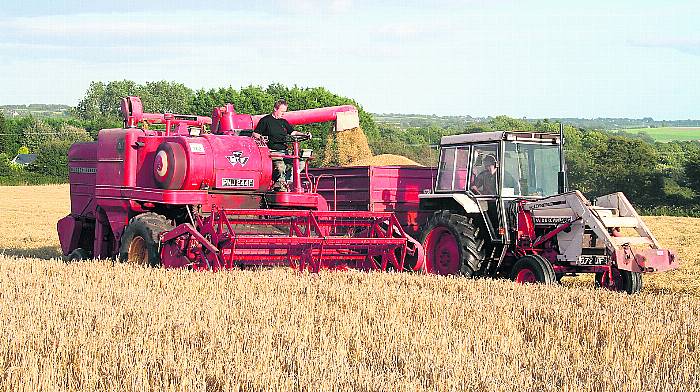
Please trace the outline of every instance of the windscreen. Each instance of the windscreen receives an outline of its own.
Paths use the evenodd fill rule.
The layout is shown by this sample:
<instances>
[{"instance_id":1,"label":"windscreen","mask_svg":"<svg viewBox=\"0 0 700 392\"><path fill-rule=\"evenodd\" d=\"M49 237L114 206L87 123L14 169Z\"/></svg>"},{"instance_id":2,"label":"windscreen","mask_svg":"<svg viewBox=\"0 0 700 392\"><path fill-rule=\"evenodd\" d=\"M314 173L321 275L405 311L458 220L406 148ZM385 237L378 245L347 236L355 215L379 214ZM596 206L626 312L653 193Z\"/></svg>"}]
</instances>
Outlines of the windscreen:
<instances>
[{"instance_id":1,"label":"windscreen","mask_svg":"<svg viewBox=\"0 0 700 392\"><path fill-rule=\"evenodd\" d=\"M557 145L553 145L517 142L507 142L505 152L504 180L503 196L540 196L544 197L558 194L559 150Z\"/></svg>"}]
</instances>

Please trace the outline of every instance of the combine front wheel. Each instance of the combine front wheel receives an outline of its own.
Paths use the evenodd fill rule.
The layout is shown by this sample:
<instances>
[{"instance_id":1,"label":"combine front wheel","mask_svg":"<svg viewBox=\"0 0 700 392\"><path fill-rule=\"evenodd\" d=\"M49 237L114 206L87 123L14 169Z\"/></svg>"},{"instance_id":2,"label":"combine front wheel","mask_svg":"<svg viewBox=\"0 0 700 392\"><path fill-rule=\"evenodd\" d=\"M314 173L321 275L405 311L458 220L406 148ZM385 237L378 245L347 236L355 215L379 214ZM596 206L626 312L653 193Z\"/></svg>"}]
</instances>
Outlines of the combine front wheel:
<instances>
[{"instance_id":1,"label":"combine front wheel","mask_svg":"<svg viewBox=\"0 0 700 392\"><path fill-rule=\"evenodd\" d=\"M640 292L642 288L642 275L638 272L633 272L612 268L607 272L599 272L595 274L595 288L605 288L613 291L626 292L629 294L635 294Z\"/></svg>"},{"instance_id":2,"label":"combine front wheel","mask_svg":"<svg viewBox=\"0 0 700 392\"><path fill-rule=\"evenodd\" d=\"M172 229L172 225L164 216L150 212L139 215L131 219L122 236L119 256L121 261L127 262L139 265L156 267L161 265L159 250L160 235Z\"/></svg>"},{"instance_id":3,"label":"combine front wheel","mask_svg":"<svg viewBox=\"0 0 700 392\"><path fill-rule=\"evenodd\" d=\"M512 268L511 277L512 280L518 283L531 283L554 284L558 282L554 271L551 262L543 257L538 255L528 255L519 259Z\"/></svg>"},{"instance_id":4,"label":"combine front wheel","mask_svg":"<svg viewBox=\"0 0 700 392\"><path fill-rule=\"evenodd\" d=\"M435 212L428 222L423 232L423 239L422 243L425 250L427 272L443 275L461 275L470 277L479 270L485 258L484 241L479 238L479 230L471 218L462 215L454 214L447 210Z\"/></svg>"},{"instance_id":5,"label":"combine front wheel","mask_svg":"<svg viewBox=\"0 0 700 392\"><path fill-rule=\"evenodd\" d=\"M80 261L89 259L91 254L82 248L75 248L69 255L64 258L66 262Z\"/></svg>"}]
</instances>

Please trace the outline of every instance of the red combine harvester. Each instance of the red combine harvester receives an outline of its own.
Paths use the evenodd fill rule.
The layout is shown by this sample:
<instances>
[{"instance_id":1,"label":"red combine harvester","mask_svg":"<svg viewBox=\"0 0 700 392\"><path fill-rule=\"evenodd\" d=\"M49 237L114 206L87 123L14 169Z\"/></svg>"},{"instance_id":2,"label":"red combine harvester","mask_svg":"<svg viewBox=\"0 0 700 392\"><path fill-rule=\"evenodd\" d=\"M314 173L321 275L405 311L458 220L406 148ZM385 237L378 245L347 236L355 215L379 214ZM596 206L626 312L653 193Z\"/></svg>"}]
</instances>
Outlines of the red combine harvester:
<instances>
[{"instance_id":1,"label":"red combine harvester","mask_svg":"<svg viewBox=\"0 0 700 392\"><path fill-rule=\"evenodd\" d=\"M235 113L233 104L214 109L212 117L144 113L139 97L123 98L124 129L101 129L96 142L74 144L69 151L71 214L59 221L57 226L63 253L70 259L117 257L121 260L145 265L212 270L250 266L286 265L316 271L322 268L392 269L402 271L407 256L422 260L422 247L404 231L395 214L360 211L329 211L327 201L315 191L319 181L328 177L313 178L299 171L299 161L310 157L299 149L300 136L293 139L293 152L285 157L294 161L292 192L272 192L272 162L270 152L264 143L244 134L250 132L261 117ZM352 105L287 112L285 118L293 125L335 120L337 131L358 126L357 111Z\"/></svg>"}]
</instances>

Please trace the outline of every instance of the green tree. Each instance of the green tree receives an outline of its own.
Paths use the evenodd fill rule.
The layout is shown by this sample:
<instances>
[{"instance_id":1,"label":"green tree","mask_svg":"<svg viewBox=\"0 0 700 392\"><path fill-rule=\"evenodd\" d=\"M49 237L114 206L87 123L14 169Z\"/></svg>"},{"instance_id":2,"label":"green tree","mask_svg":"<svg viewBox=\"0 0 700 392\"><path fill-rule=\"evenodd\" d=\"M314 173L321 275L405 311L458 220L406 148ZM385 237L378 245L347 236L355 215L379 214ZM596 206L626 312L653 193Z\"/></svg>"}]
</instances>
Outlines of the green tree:
<instances>
[{"instance_id":1,"label":"green tree","mask_svg":"<svg viewBox=\"0 0 700 392\"><path fill-rule=\"evenodd\" d=\"M0 151L8 154L14 154L23 144L24 139L23 136L23 129L29 126L30 122L30 117L22 117L24 118L5 119L4 130L0 134Z\"/></svg>"},{"instance_id":2,"label":"green tree","mask_svg":"<svg viewBox=\"0 0 700 392\"><path fill-rule=\"evenodd\" d=\"M695 153L689 156L683 165L683 183L688 187L694 191L696 195L700 195L700 153Z\"/></svg>"},{"instance_id":3,"label":"green tree","mask_svg":"<svg viewBox=\"0 0 700 392\"><path fill-rule=\"evenodd\" d=\"M42 143L37 152L37 158L33 163L29 165L29 170L33 172L48 176L54 177L63 181L68 181L68 151L73 142L63 140L54 139Z\"/></svg>"},{"instance_id":4,"label":"green tree","mask_svg":"<svg viewBox=\"0 0 700 392\"><path fill-rule=\"evenodd\" d=\"M28 147L31 152L36 152L41 144L55 137L55 132L53 128L44 121L36 118L30 117L29 125L23 129L22 133L24 145Z\"/></svg>"},{"instance_id":5,"label":"green tree","mask_svg":"<svg viewBox=\"0 0 700 392\"><path fill-rule=\"evenodd\" d=\"M147 82L143 85L136 87L137 94L141 97L145 112L168 113L189 114L194 94L191 89L180 83L164 81L158 81L154 82Z\"/></svg>"},{"instance_id":6,"label":"green tree","mask_svg":"<svg viewBox=\"0 0 700 392\"><path fill-rule=\"evenodd\" d=\"M74 114L78 117L84 119L94 119L103 115L101 108L101 103L105 94L105 84L101 82L96 82L92 81L84 97L83 98L74 109Z\"/></svg>"},{"instance_id":7,"label":"green tree","mask_svg":"<svg viewBox=\"0 0 700 392\"><path fill-rule=\"evenodd\" d=\"M188 114L194 96L192 90L180 83L164 81L148 82L142 85L137 84L133 81L127 80L111 81L106 84L102 82L95 82L91 83L83 98L78 104L74 111L77 117L86 120L92 120L104 118L121 118L121 99L127 96L137 95L141 97L144 105L144 111L160 113L166 112Z\"/></svg>"},{"instance_id":8,"label":"green tree","mask_svg":"<svg viewBox=\"0 0 700 392\"><path fill-rule=\"evenodd\" d=\"M73 143L78 142L82 142L93 141L92 137L87 130L65 123L64 122L59 128L55 137L56 139Z\"/></svg>"},{"instance_id":9,"label":"green tree","mask_svg":"<svg viewBox=\"0 0 700 392\"><path fill-rule=\"evenodd\" d=\"M501 115L493 118L490 121L491 128L496 131L511 131L515 130L524 131L533 131L535 127L531 123L525 120L511 118L507 116Z\"/></svg>"}]
</instances>

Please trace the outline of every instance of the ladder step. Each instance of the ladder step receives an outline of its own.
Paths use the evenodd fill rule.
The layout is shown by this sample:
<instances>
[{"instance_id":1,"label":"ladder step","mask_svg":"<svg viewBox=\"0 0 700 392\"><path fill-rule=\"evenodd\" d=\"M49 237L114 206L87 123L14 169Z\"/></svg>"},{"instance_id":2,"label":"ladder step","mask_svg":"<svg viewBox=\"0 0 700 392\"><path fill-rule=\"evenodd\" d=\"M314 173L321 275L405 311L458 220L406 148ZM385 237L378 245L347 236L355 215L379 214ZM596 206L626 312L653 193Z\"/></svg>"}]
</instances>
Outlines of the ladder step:
<instances>
[{"instance_id":1,"label":"ladder step","mask_svg":"<svg viewBox=\"0 0 700 392\"><path fill-rule=\"evenodd\" d=\"M600 217L604 225L609 228L614 227L635 228L639 226L639 220L635 217Z\"/></svg>"}]
</instances>

